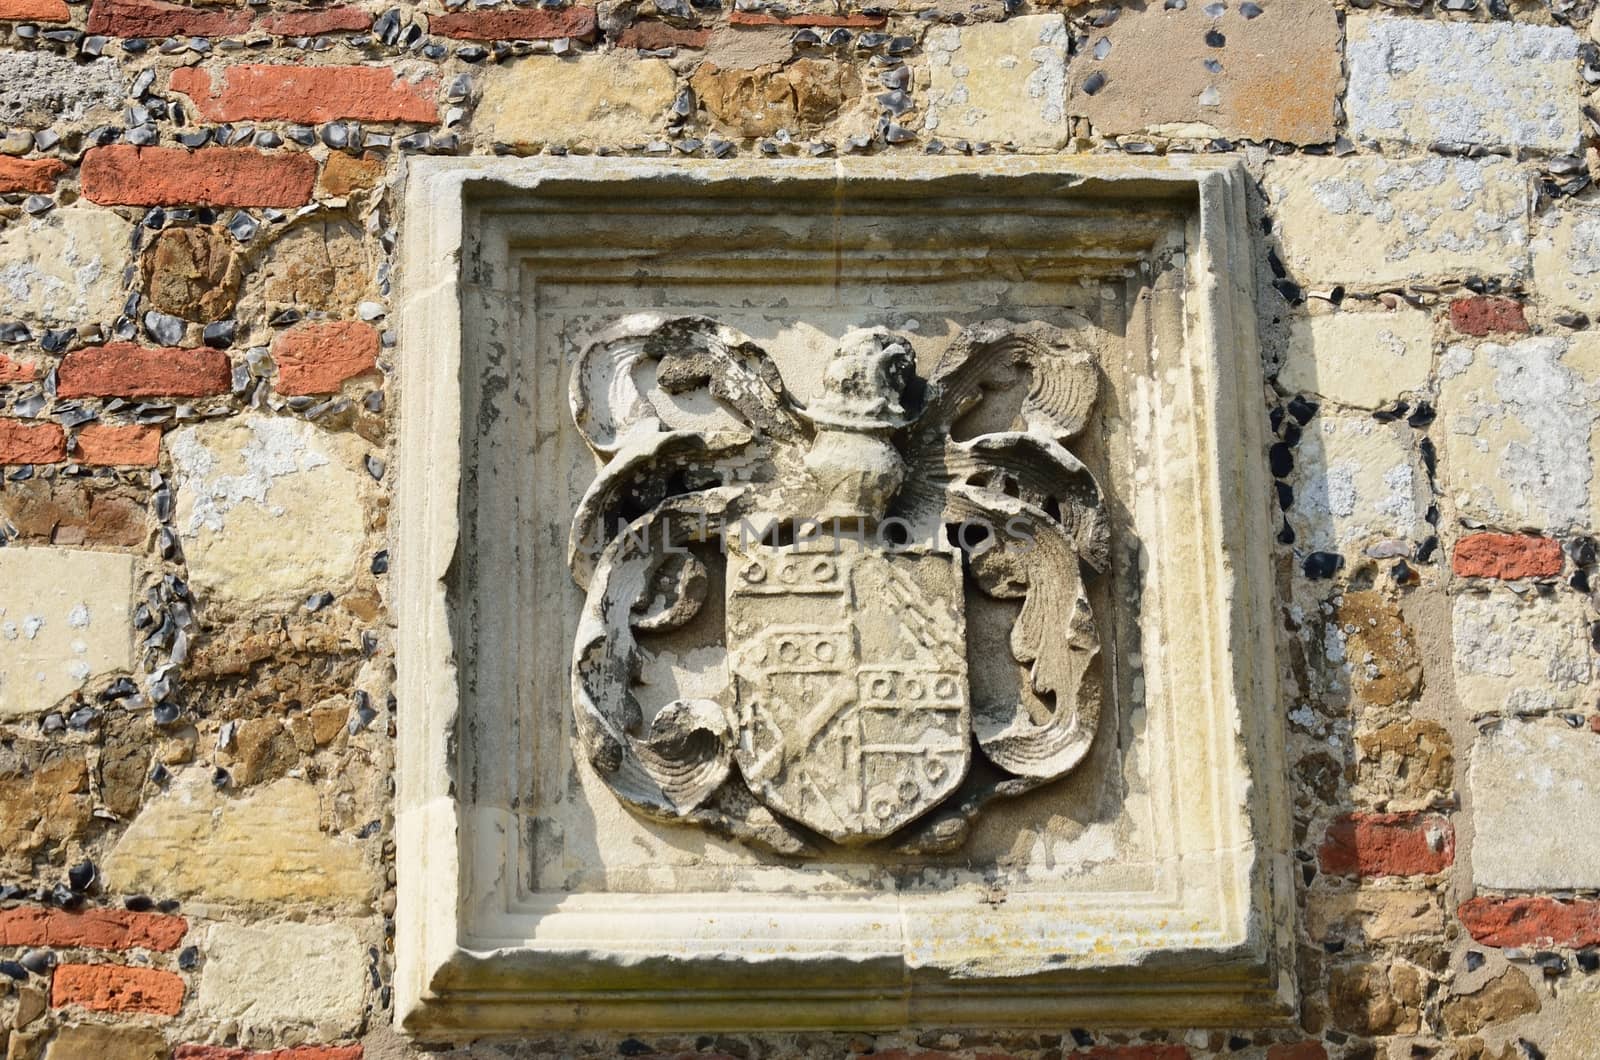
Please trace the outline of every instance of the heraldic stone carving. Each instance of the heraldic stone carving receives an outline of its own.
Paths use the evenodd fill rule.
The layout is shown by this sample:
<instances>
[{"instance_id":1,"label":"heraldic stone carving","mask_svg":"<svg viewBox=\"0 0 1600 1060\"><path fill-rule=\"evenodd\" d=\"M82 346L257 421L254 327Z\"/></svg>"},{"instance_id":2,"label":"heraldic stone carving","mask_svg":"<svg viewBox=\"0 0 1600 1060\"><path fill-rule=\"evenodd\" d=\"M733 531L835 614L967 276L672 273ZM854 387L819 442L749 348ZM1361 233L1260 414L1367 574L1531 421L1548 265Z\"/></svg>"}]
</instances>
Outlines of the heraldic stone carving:
<instances>
[{"instance_id":1,"label":"heraldic stone carving","mask_svg":"<svg viewBox=\"0 0 1600 1060\"><path fill-rule=\"evenodd\" d=\"M1066 331L1041 323L988 322L968 328L949 347L928 380L918 379L909 341L881 328L850 331L825 366L820 397L805 407L792 397L769 355L745 335L707 318L639 314L622 319L587 345L574 368L570 399L577 428L604 465L575 513L569 544L570 569L586 597L571 664L575 727L584 757L625 804L655 819L695 823L787 855L882 840L910 853L950 850L962 843L972 816L991 798L1020 794L1069 773L1091 748L1100 712L1099 683L1088 678L1100 644L1083 577L1106 566L1109 538L1098 486L1086 467L1063 444L1085 428L1099 388L1094 356ZM642 638L685 628L703 614L722 614L728 679L720 697L676 699L647 719L635 695ZM999 701L974 701L968 679L967 580L988 597L1019 602L1008 638L1017 678ZM952 427L1002 391L1026 393L1011 428L954 441Z\"/></svg>"}]
</instances>

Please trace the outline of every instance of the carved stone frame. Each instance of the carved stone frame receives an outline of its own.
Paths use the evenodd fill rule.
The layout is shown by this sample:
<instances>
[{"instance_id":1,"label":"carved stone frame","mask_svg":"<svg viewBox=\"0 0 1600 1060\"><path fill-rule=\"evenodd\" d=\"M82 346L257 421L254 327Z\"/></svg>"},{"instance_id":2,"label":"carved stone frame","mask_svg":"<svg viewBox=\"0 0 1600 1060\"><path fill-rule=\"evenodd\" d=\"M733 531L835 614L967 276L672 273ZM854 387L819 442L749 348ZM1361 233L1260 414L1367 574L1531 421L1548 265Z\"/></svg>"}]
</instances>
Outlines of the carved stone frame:
<instances>
[{"instance_id":1,"label":"carved stone frame","mask_svg":"<svg viewBox=\"0 0 1600 1060\"><path fill-rule=\"evenodd\" d=\"M919 1026L1238 1026L1282 1021L1293 1014L1292 887L1275 646L1262 392L1253 300L1255 283L1243 168L1203 158L1150 161L1071 157L703 162L600 158L420 159L408 165L400 262L399 480L393 544L398 686L396 1020L403 1031L432 1040L556 1030L880 1029ZM512 342L517 324L495 279L529 266L542 237L530 201L555 196L576 210L646 202L671 211L719 210L770 193L829 212L861 195L890 196L908 216L935 215L957 201L1053 213L1023 252L1031 265L1083 276L1123 276L1140 307L1125 340L1160 379L1123 456L1150 470L1157 486L1135 517L1156 576L1144 587L1143 652L1152 736L1148 766L1166 803L1160 886L1150 892L1016 896L991 904L952 894L791 895L530 893L520 875L522 833L512 804L468 795L515 723L493 696L463 694L452 569L467 541L460 534L464 405L473 342ZM949 247L918 245L893 259L896 269L960 269ZM774 261L790 271L838 267L826 253ZM561 268L594 267L568 247Z\"/></svg>"}]
</instances>

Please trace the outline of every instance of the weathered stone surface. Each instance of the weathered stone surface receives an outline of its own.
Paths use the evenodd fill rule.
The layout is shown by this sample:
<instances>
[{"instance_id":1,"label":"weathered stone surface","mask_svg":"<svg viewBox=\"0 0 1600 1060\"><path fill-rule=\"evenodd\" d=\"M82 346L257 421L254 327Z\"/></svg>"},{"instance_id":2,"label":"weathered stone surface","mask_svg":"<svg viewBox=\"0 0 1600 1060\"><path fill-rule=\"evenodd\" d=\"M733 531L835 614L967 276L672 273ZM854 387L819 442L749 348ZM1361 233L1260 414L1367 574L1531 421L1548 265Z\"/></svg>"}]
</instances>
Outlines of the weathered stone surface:
<instances>
[{"instance_id":1,"label":"weathered stone surface","mask_svg":"<svg viewBox=\"0 0 1600 1060\"><path fill-rule=\"evenodd\" d=\"M1380 423L1369 416L1322 412L1308 424L1294 454L1294 503L1288 514L1300 548L1336 551L1378 540L1408 540L1416 537L1427 502L1427 485L1411 429L1402 421Z\"/></svg>"},{"instance_id":2,"label":"weathered stone surface","mask_svg":"<svg viewBox=\"0 0 1600 1060\"><path fill-rule=\"evenodd\" d=\"M328 157L319 176L316 189L318 197L331 198L344 198L356 192L376 187L382 181L384 170L382 158L369 154L359 159L343 152L334 152Z\"/></svg>"},{"instance_id":3,"label":"weathered stone surface","mask_svg":"<svg viewBox=\"0 0 1600 1060\"><path fill-rule=\"evenodd\" d=\"M1555 312L1583 312L1592 317L1600 315L1600 210L1576 205L1566 205L1547 211L1534 222L1532 234L1532 267L1534 282L1539 294Z\"/></svg>"},{"instance_id":4,"label":"weathered stone surface","mask_svg":"<svg viewBox=\"0 0 1600 1060\"><path fill-rule=\"evenodd\" d=\"M329 223L308 223L294 228L273 244L265 260L263 287L269 313L276 313L283 310L318 311L337 316L349 316L371 286L371 269L358 230L347 223Z\"/></svg>"},{"instance_id":5,"label":"weathered stone surface","mask_svg":"<svg viewBox=\"0 0 1600 1060\"><path fill-rule=\"evenodd\" d=\"M117 63L108 57L81 64L69 56L43 50L8 50L0 54L0 120L11 125L38 122L73 121L99 111L106 111L106 117L120 105L123 95L123 80Z\"/></svg>"},{"instance_id":6,"label":"weathered stone surface","mask_svg":"<svg viewBox=\"0 0 1600 1060\"><path fill-rule=\"evenodd\" d=\"M47 710L97 676L131 668L134 658L131 614L135 589L135 558L124 554L53 549L12 547L0 550L0 718Z\"/></svg>"},{"instance_id":7,"label":"weathered stone surface","mask_svg":"<svg viewBox=\"0 0 1600 1060\"><path fill-rule=\"evenodd\" d=\"M1472 875L1477 886L1508 890L1587 890L1600 888L1600 816L1592 812L1600 799L1600 736L1553 721L1506 721L1480 735L1473 748L1469 770L1475 828Z\"/></svg>"},{"instance_id":8,"label":"weathered stone surface","mask_svg":"<svg viewBox=\"0 0 1600 1060\"><path fill-rule=\"evenodd\" d=\"M183 226L167 228L157 234L141 257L141 268L150 307L191 321L206 322L225 318L234 306L242 274L241 258L231 237L211 227Z\"/></svg>"},{"instance_id":9,"label":"weathered stone surface","mask_svg":"<svg viewBox=\"0 0 1600 1060\"><path fill-rule=\"evenodd\" d=\"M769 136L784 128L797 135L816 128L835 117L863 88L853 67L832 61L802 59L780 68L722 70L709 63L702 64L690 81L699 100L721 128L740 137Z\"/></svg>"},{"instance_id":10,"label":"weathered stone surface","mask_svg":"<svg viewBox=\"0 0 1600 1060\"><path fill-rule=\"evenodd\" d=\"M1441 1014L1446 1030L1455 1035L1474 1035L1487 1025L1541 1010L1539 995L1522 970L1512 965L1472 993L1450 997L1441 1007Z\"/></svg>"},{"instance_id":11,"label":"weathered stone surface","mask_svg":"<svg viewBox=\"0 0 1600 1060\"><path fill-rule=\"evenodd\" d=\"M1417 968L1403 962L1395 961L1385 964L1358 964L1335 967L1329 974L1328 1000L1336 1026L1358 1033L1382 1035L1413 1033L1420 1029L1425 982Z\"/></svg>"},{"instance_id":12,"label":"weathered stone surface","mask_svg":"<svg viewBox=\"0 0 1600 1060\"><path fill-rule=\"evenodd\" d=\"M568 60L537 56L494 69L486 77L475 123L493 140L512 143L640 143L660 134L665 129L665 112L677 95L677 82L666 60L643 60L613 53Z\"/></svg>"},{"instance_id":13,"label":"weathered stone surface","mask_svg":"<svg viewBox=\"0 0 1600 1060\"><path fill-rule=\"evenodd\" d=\"M254 925L218 924L209 929L205 948L207 959L198 990L197 1009L203 1017L237 1022L242 1028L276 1032L287 1026L313 1024L321 1038L349 1037L361 1028L366 970L366 948L356 930L343 922L323 924L277 923ZM293 969L293 975L262 974L265 969Z\"/></svg>"},{"instance_id":14,"label":"weathered stone surface","mask_svg":"<svg viewBox=\"0 0 1600 1060\"><path fill-rule=\"evenodd\" d=\"M132 491L114 484L107 488L85 489L80 483L36 476L21 482L0 482L0 513L17 531L21 541L65 546L94 545L125 547L136 547L144 543L149 533L144 505Z\"/></svg>"},{"instance_id":15,"label":"weathered stone surface","mask_svg":"<svg viewBox=\"0 0 1600 1060\"><path fill-rule=\"evenodd\" d=\"M1453 788L1454 778L1453 742L1447 730L1436 722L1420 719L1410 719L1391 723L1368 732L1358 732L1355 741L1357 751L1357 791L1378 808L1391 811L1417 810L1442 803Z\"/></svg>"},{"instance_id":16,"label":"weathered stone surface","mask_svg":"<svg viewBox=\"0 0 1600 1060\"><path fill-rule=\"evenodd\" d=\"M1444 910L1436 896L1425 890L1364 889L1356 892L1314 893L1307 897L1305 926L1308 937L1316 943L1341 938L1348 943L1388 941L1434 935L1444 931Z\"/></svg>"},{"instance_id":17,"label":"weathered stone surface","mask_svg":"<svg viewBox=\"0 0 1600 1060\"><path fill-rule=\"evenodd\" d=\"M124 298L122 268L129 257L132 225L111 211L76 205L50 212L42 217L18 220L0 231L0 290L6 295L7 314L65 323L110 322L120 312Z\"/></svg>"},{"instance_id":18,"label":"weathered stone surface","mask_svg":"<svg viewBox=\"0 0 1600 1060\"><path fill-rule=\"evenodd\" d=\"M1567 337L1534 337L1504 345L1492 342L1451 346L1440 364L1441 490L1452 498L1460 514L1505 529L1562 530L1599 524L1593 483L1596 450L1600 443L1594 429L1600 395L1600 334L1582 333Z\"/></svg>"},{"instance_id":19,"label":"weathered stone surface","mask_svg":"<svg viewBox=\"0 0 1600 1060\"><path fill-rule=\"evenodd\" d=\"M1465 715L1505 712L1509 714L1577 709L1585 700L1593 666L1586 637L1588 619L1580 596L1561 592L1550 596L1495 591L1460 594L1452 604L1456 695Z\"/></svg>"},{"instance_id":20,"label":"weathered stone surface","mask_svg":"<svg viewBox=\"0 0 1600 1060\"><path fill-rule=\"evenodd\" d=\"M1432 324L1429 314L1420 310L1403 309L1392 312L1340 312L1295 318L1291 325L1289 346L1278 379L1281 388L1290 393L1313 394L1344 405L1370 409L1395 402L1401 395L1421 391L1427 386L1432 362Z\"/></svg>"},{"instance_id":21,"label":"weathered stone surface","mask_svg":"<svg viewBox=\"0 0 1600 1060\"><path fill-rule=\"evenodd\" d=\"M1422 664L1412 632L1395 606L1380 591L1347 592L1340 600L1335 618L1338 634L1343 640L1343 660L1349 668L1353 690L1364 702L1388 707L1414 695L1421 685Z\"/></svg>"},{"instance_id":22,"label":"weathered stone surface","mask_svg":"<svg viewBox=\"0 0 1600 1060\"><path fill-rule=\"evenodd\" d=\"M145 893L206 901L276 904L308 902L348 909L364 908L371 899L373 883L359 846L323 833L319 827L321 813L316 790L306 781L286 778L233 799L214 790L206 770L191 770L174 782L170 791L150 801L108 855L103 867L108 886L127 893Z\"/></svg>"},{"instance_id":23,"label":"weathered stone surface","mask_svg":"<svg viewBox=\"0 0 1600 1060\"><path fill-rule=\"evenodd\" d=\"M950 142L957 140L1009 142L1026 151L1055 150L1065 144L1069 130L1066 107L1066 25L1061 14L1038 14L1010 18L1004 22L964 26L939 26L929 31L923 43L930 66L924 129L928 137Z\"/></svg>"},{"instance_id":24,"label":"weathered stone surface","mask_svg":"<svg viewBox=\"0 0 1600 1060\"><path fill-rule=\"evenodd\" d=\"M1274 160L1264 183L1278 219L1285 265L1298 282L1380 284L1427 277L1517 273L1526 269L1528 232L1526 184L1520 171L1507 159L1428 158L1414 161L1307 157Z\"/></svg>"},{"instance_id":25,"label":"weathered stone surface","mask_svg":"<svg viewBox=\"0 0 1600 1060\"><path fill-rule=\"evenodd\" d=\"M364 517L362 502L368 477L360 467L366 446L352 434L328 432L302 420L257 416L179 429L168 434L167 449L172 458L177 497L174 521L184 542L192 586L204 604L298 604L309 594L323 589L339 592L353 581L364 560Z\"/></svg>"},{"instance_id":26,"label":"weathered stone surface","mask_svg":"<svg viewBox=\"0 0 1600 1060\"><path fill-rule=\"evenodd\" d=\"M1234 4L1217 17L1196 2L1180 9L1156 4L1126 12L1108 27L1091 31L1088 44L1075 56L1070 71L1069 112L1088 118L1097 134L1114 135L1152 131L1182 136L1276 139L1299 143L1319 143L1333 140L1341 69L1340 34L1336 10L1316 0L1275 0L1249 18ZM1227 42L1221 50L1207 42L1207 32L1219 31ZM1206 62L1221 64L1214 72Z\"/></svg>"},{"instance_id":27,"label":"weathered stone surface","mask_svg":"<svg viewBox=\"0 0 1600 1060\"><path fill-rule=\"evenodd\" d=\"M1581 136L1579 80L1571 75L1580 42L1571 28L1501 22L1479 23L1418 20L1379 16L1352 16L1347 26L1349 82L1346 104L1352 137L1425 145L1433 144L1503 146L1560 151L1575 150Z\"/></svg>"},{"instance_id":28,"label":"weathered stone surface","mask_svg":"<svg viewBox=\"0 0 1600 1060\"><path fill-rule=\"evenodd\" d=\"M32 873L31 858L38 853L52 854L58 846L83 837L90 825L93 803L90 792L90 773L83 748L18 741L9 745L0 745L0 871L21 877Z\"/></svg>"},{"instance_id":29,"label":"weathered stone surface","mask_svg":"<svg viewBox=\"0 0 1600 1060\"><path fill-rule=\"evenodd\" d=\"M135 1025L108 1026L82 1023L63 1026L45 1048L43 1060L168 1060L168 1048L162 1033L154 1027Z\"/></svg>"},{"instance_id":30,"label":"weathered stone surface","mask_svg":"<svg viewBox=\"0 0 1600 1060\"><path fill-rule=\"evenodd\" d=\"M732 26L720 26L713 32L706 46L705 62L722 70L749 70L784 62L793 56L792 34L786 30L771 28L744 28Z\"/></svg>"}]
</instances>

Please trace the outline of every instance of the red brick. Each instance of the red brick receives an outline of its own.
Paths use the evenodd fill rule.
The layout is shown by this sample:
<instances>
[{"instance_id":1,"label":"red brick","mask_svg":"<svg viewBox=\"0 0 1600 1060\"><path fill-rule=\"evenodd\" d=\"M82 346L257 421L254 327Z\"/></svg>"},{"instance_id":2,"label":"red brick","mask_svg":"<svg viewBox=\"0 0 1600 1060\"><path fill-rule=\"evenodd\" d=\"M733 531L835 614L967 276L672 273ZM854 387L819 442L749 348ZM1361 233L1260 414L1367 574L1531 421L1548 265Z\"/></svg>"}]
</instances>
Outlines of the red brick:
<instances>
[{"instance_id":1,"label":"red brick","mask_svg":"<svg viewBox=\"0 0 1600 1060\"><path fill-rule=\"evenodd\" d=\"M295 37L351 32L361 32L370 28L374 20L371 13L354 6L338 6L329 8L298 11L286 11L268 15L257 22L256 28L275 35Z\"/></svg>"},{"instance_id":2,"label":"red brick","mask_svg":"<svg viewBox=\"0 0 1600 1060\"><path fill-rule=\"evenodd\" d=\"M676 47L705 48L712 33L709 28L697 28L687 29L675 27L658 20L644 20L633 24L623 31L617 41L618 47L646 50L654 50Z\"/></svg>"},{"instance_id":3,"label":"red brick","mask_svg":"<svg viewBox=\"0 0 1600 1060\"><path fill-rule=\"evenodd\" d=\"M1107 1045L1095 1046L1083 1052L1067 1054L1071 1057L1095 1058L1093 1060L1190 1060L1189 1050L1183 1044L1127 1044L1125 1045Z\"/></svg>"},{"instance_id":4,"label":"red brick","mask_svg":"<svg viewBox=\"0 0 1600 1060\"><path fill-rule=\"evenodd\" d=\"M196 8L153 0L93 0L87 24L89 33L125 37L161 37L187 35L211 37L240 34L248 30L252 20L251 12L241 9Z\"/></svg>"},{"instance_id":5,"label":"red brick","mask_svg":"<svg viewBox=\"0 0 1600 1060\"><path fill-rule=\"evenodd\" d=\"M862 14L834 15L806 13L778 16L762 12L734 11L730 14L730 24L749 26L780 26L830 28L836 27L857 28L874 28L884 26L887 17Z\"/></svg>"},{"instance_id":6,"label":"red brick","mask_svg":"<svg viewBox=\"0 0 1600 1060\"><path fill-rule=\"evenodd\" d=\"M173 1055L173 1060L362 1060L364 1052L362 1045L330 1046L303 1046L266 1052L253 1051L240 1048L194 1044L178 1045Z\"/></svg>"},{"instance_id":7,"label":"red brick","mask_svg":"<svg viewBox=\"0 0 1600 1060\"><path fill-rule=\"evenodd\" d=\"M1561 574L1564 556L1557 540L1541 536L1492 533L1481 533L1466 536L1457 543L1453 558L1453 570L1457 575L1465 577L1488 577L1508 580L1533 577L1552 577Z\"/></svg>"},{"instance_id":8,"label":"red brick","mask_svg":"<svg viewBox=\"0 0 1600 1060\"><path fill-rule=\"evenodd\" d=\"M1472 336L1482 336L1498 332L1524 333L1529 330L1522 305L1515 300L1497 297L1476 296L1454 300L1449 307L1452 326L1458 331Z\"/></svg>"},{"instance_id":9,"label":"red brick","mask_svg":"<svg viewBox=\"0 0 1600 1060\"><path fill-rule=\"evenodd\" d=\"M124 950L136 948L164 951L176 950L188 929L188 921L182 917L114 909L92 909L79 913L33 906L24 906L0 911L0 946L23 947L88 948L106 950Z\"/></svg>"},{"instance_id":10,"label":"red brick","mask_svg":"<svg viewBox=\"0 0 1600 1060\"><path fill-rule=\"evenodd\" d=\"M39 377L40 371L37 365L31 362L17 362L4 354L0 354L0 385L33 381Z\"/></svg>"},{"instance_id":11,"label":"red brick","mask_svg":"<svg viewBox=\"0 0 1600 1060\"><path fill-rule=\"evenodd\" d=\"M466 11L429 16L429 31L434 34L459 39L546 39L567 37L581 39L591 39L598 29L595 8L587 6L572 6L560 9L491 10Z\"/></svg>"},{"instance_id":12,"label":"red brick","mask_svg":"<svg viewBox=\"0 0 1600 1060\"><path fill-rule=\"evenodd\" d=\"M1318 855L1322 871L1337 875L1356 875L1364 877L1391 875L1422 875L1440 872L1453 863L1455 845L1453 828L1447 818L1437 814L1408 813L1386 814L1345 814L1330 826Z\"/></svg>"},{"instance_id":13,"label":"red brick","mask_svg":"<svg viewBox=\"0 0 1600 1060\"><path fill-rule=\"evenodd\" d=\"M379 347L379 333L369 324L358 322L337 322L302 325L281 334L273 341L272 354L278 368L277 391L288 396L336 392L344 381L374 370Z\"/></svg>"},{"instance_id":14,"label":"red brick","mask_svg":"<svg viewBox=\"0 0 1600 1060\"><path fill-rule=\"evenodd\" d=\"M58 372L58 394L63 397L199 397L227 393L231 386L231 367L226 355L215 349L146 347L123 341L74 351L63 359Z\"/></svg>"},{"instance_id":15,"label":"red brick","mask_svg":"<svg viewBox=\"0 0 1600 1060\"><path fill-rule=\"evenodd\" d=\"M11 21L52 22L70 22L70 12L64 0L0 0L0 20Z\"/></svg>"},{"instance_id":16,"label":"red brick","mask_svg":"<svg viewBox=\"0 0 1600 1060\"><path fill-rule=\"evenodd\" d=\"M309 203L318 165L309 154L294 152L267 153L247 148L211 147L193 151L180 148L115 145L90 149L86 154L79 172L85 197L104 205L130 205L263 206L292 207Z\"/></svg>"},{"instance_id":17,"label":"red brick","mask_svg":"<svg viewBox=\"0 0 1600 1060\"><path fill-rule=\"evenodd\" d=\"M1296 1043L1281 1043L1270 1046L1267 1051L1266 1060L1328 1060L1328 1055L1322 1043L1308 1040Z\"/></svg>"},{"instance_id":18,"label":"red brick","mask_svg":"<svg viewBox=\"0 0 1600 1060\"><path fill-rule=\"evenodd\" d=\"M101 466L126 466L155 467L159 461L161 430L156 426L91 424L81 429L76 436L77 447L74 459L86 464Z\"/></svg>"},{"instance_id":19,"label":"red brick","mask_svg":"<svg viewBox=\"0 0 1600 1060\"><path fill-rule=\"evenodd\" d=\"M314 124L343 119L436 123L438 84L432 80L409 82L387 68L371 66L301 66L285 64L237 64L214 71L195 67L180 67L171 74L171 88L190 97L198 113L207 121L278 120Z\"/></svg>"},{"instance_id":20,"label":"red brick","mask_svg":"<svg viewBox=\"0 0 1600 1060\"><path fill-rule=\"evenodd\" d=\"M144 1012L176 1016L182 1008L185 991L184 981L178 974L169 971L114 965L62 964L55 969L52 979L51 1005L56 1008L74 1005L101 1012Z\"/></svg>"},{"instance_id":21,"label":"red brick","mask_svg":"<svg viewBox=\"0 0 1600 1060\"><path fill-rule=\"evenodd\" d=\"M61 462L66 456L64 430L57 423L32 424L12 419L0 418L0 465L14 465Z\"/></svg>"},{"instance_id":22,"label":"red brick","mask_svg":"<svg viewBox=\"0 0 1600 1060\"><path fill-rule=\"evenodd\" d=\"M1458 909L1459 918L1473 939L1485 945L1499 947L1547 946L1582 948L1600 945L1600 900L1564 901L1543 897L1492 898L1479 896L1464 903Z\"/></svg>"},{"instance_id":23,"label":"red brick","mask_svg":"<svg viewBox=\"0 0 1600 1060\"><path fill-rule=\"evenodd\" d=\"M55 159L20 159L0 157L0 193L17 193L21 192L47 194L54 190L57 178L68 168L63 162Z\"/></svg>"}]
</instances>

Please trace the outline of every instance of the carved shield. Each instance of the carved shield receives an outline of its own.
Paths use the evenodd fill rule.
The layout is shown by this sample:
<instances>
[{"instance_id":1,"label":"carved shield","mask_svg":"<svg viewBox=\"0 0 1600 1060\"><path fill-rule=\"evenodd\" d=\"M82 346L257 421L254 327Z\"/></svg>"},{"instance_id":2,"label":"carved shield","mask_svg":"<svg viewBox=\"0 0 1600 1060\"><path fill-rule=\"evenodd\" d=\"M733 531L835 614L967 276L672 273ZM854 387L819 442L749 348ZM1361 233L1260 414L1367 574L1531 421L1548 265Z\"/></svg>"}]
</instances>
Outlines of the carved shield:
<instances>
[{"instance_id":1,"label":"carved shield","mask_svg":"<svg viewBox=\"0 0 1600 1060\"><path fill-rule=\"evenodd\" d=\"M726 599L727 640L738 727L735 755L749 788L770 807L839 843L860 843L888 835L929 810L955 790L965 776L970 760L970 712L966 664L961 559L956 553L923 549L884 549L846 537L825 536L798 547L730 542Z\"/></svg>"}]
</instances>

